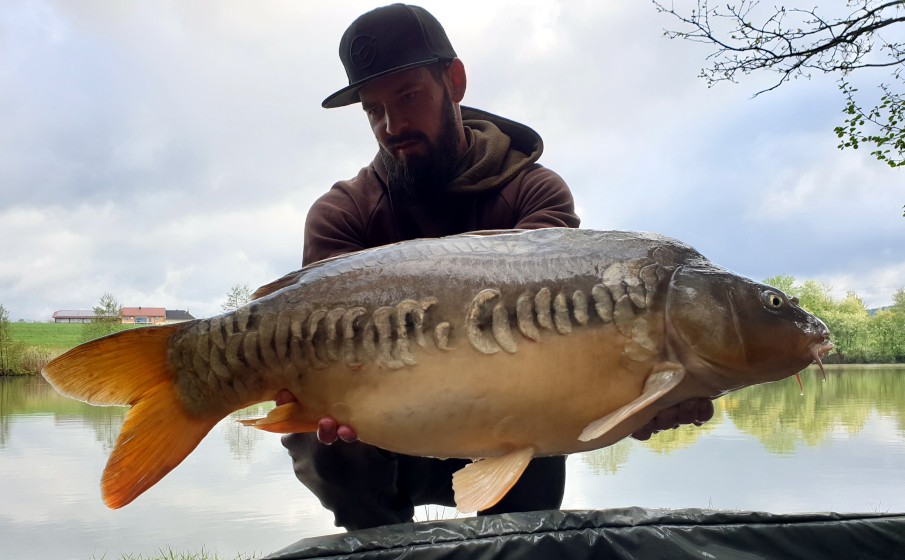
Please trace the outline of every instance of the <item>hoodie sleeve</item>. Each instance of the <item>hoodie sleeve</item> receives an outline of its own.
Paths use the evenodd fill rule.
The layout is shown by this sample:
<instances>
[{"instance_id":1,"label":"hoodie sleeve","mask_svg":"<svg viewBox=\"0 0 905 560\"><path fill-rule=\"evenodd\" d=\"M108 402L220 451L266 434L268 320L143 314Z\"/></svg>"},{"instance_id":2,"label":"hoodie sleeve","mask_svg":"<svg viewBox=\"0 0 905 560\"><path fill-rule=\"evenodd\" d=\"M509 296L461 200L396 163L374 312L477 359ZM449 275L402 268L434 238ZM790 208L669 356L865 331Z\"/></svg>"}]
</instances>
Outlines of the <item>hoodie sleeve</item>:
<instances>
[{"instance_id":1,"label":"hoodie sleeve","mask_svg":"<svg viewBox=\"0 0 905 560\"><path fill-rule=\"evenodd\" d=\"M331 257L360 250L366 248L365 238L365 225L355 202L341 182L314 202L308 213L305 226L303 249L303 266Z\"/></svg>"},{"instance_id":2,"label":"hoodie sleeve","mask_svg":"<svg viewBox=\"0 0 905 560\"><path fill-rule=\"evenodd\" d=\"M537 229L547 227L579 227L580 219L575 213L573 197L569 188L561 177L553 171L535 163L531 168L523 172L506 186L501 194L515 214L515 229Z\"/></svg>"},{"instance_id":3,"label":"hoodie sleeve","mask_svg":"<svg viewBox=\"0 0 905 560\"><path fill-rule=\"evenodd\" d=\"M356 177L335 183L329 191L316 200L309 210L306 219L303 246L303 264L307 265L327 258L392 243L401 240L384 184L378 175L378 171L373 164L360 170Z\"/></svg>"}]
</instances>

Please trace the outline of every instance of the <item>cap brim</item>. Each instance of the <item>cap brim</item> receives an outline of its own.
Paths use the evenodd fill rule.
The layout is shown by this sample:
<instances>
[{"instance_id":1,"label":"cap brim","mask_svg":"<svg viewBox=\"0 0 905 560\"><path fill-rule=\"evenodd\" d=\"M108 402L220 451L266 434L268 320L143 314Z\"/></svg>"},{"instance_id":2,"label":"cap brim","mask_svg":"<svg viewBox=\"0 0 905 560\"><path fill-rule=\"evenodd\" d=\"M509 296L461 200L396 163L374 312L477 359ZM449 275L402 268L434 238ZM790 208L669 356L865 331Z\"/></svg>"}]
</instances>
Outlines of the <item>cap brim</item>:
<instances>
[{"instance_id":1,"label":"cap brim","mask_svg":"<svg viewBox=\"0 0 905 560\"><path fill-rule=\"evenodd\" d=\"M430 65L439 61L439 58L434 57L426 60L411 63L384 71L370 76L339 90L326 98L322 103L322 108L334 108L351 105L360 101L358 93L360 88L377 79L387 75L422 66Z\"/></svg>"}]
</instances>

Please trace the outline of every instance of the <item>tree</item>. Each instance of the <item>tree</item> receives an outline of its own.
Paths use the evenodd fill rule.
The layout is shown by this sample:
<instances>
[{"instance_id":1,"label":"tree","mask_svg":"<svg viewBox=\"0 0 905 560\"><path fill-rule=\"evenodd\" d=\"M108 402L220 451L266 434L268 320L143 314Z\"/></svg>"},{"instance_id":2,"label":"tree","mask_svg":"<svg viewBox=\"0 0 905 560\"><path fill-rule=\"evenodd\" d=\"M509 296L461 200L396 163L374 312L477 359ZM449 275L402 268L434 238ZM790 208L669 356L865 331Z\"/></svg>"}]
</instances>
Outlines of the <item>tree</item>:
<instances>
[{"instance_id":1,"label":"tree","mask_svg":"<svg viewBox=\"0 0 905 560\"><path fill-rule=\"evenodd\" d=\"M887 310L878 312L874 318L876 336L880 344L879 358L887 362L905 362L905 288L899 288L893 296L893 305Z\"/></svg>"},{"instance_id":2,"label":"tree","mask_svg":"<svg viewBox=\"0 0 905 560\"><path fill-rule=\"evenodd\" d=\"M23 350L22 345L13 340L9 319L8 312L2 304L0 304L0 375L21 373L21 355Z\"/></svg>"},{"instance_id":3,"label":"tree","mask_svg":"<svg viewBox=\"0 0 905 560\"><path fill-rule=\"evenodd\" d=\"M853 292L848 292L845 298L838 302L831 300L832 304L829 310L821 317L827 325L831 333L831 339L839 348L838 352L844 356L848 361L861 362L867 361L872 353L870 349L871 343L868 336L868 326L870 319L868 312L861 299Z\"/></svg>"},{"instance_id":4,"label":"tree","mask_svg":"<svg viewBox=\"0 0 905 560\"><path fill-rule=\"evenodd\" d=\"M92 307L97 321L110 323L115 322L121 322L121 315L122 307L111 293L105 292L101 297L97 306Z\"/></svg>"},{"instance_id":5,"label":"tree","mask_svg":"<svg viewBox=\"0 0 905 560\"><path fill-rule=\"evenodd\" d=\"M797 290L794 285L795 281L794 277L790 275L779 275L771 277L764 280L764 283L783 292L790 297L797 297Z\"/></svg>"},{"instance_id":6,"label":"tree","mask_svg":"<svg viewBox=\"0 0 905 560\"><path fill-rule=\"evenodd\" d=\"M898 315L890 310L878 311L871 319L868 326L870 339L873 343L871 360L886 363L892 363L905 361L905 320L905 315Z\"/></svg>"},{"instance_id":7,"label":"tree","mask_svg":"<svg viewBox=\"0 0 905 560\"><path fill-rule=\"evenodd\" d=\"M890 310L894 313L901 316L905 319L905 288L899 288L893 296L893 305Z\"/></svg>"},{"instance_id":8,"label":"tree","mask_svg":"<svg viewBox=\"0 0 905 560\"><path fill-rule=\"evenodd\" d=\"M227 294L227 299L225 303L221 305L221 309L225 312L231 311L244 305L251 301L252 294L247 284L236 284L232 286Z\"/></svg>"},{"instance_id":9,"label":"tree","mask_svg":"<svg viewBox=\"0 0 905 560\"><path fill-rule=\"evenodd\" d=\"M739 0L714 7L706 0L685 0L685 4L693 4L690 10L677 10L674 3L668 8L658 0L653 0L658 12L671 15L680 22L682 29L665 31L666 37L710 44L717 49L708 56L709 66L703 68L700 75L710 86L723 81L736 83L740 76L760 71L775 72L779 77L773 85L755 93L755 96L774 89L793 78L810 77L812 73L836 73L840 75L839 87L845 98L845 125L835 127L840 149L857 148L862 144L876 145L871 155L893 167L905 166L905 25L905 0L847 0L836 14L828 16L816 8L788 8L784 5L762 6L758 0ZM871 68L884 68L890 71L890 82L879 84L880 98L872 107L857 99L858 90L849 81L850 73Z\"/></svg>"},{"instance_id":10,"label":"tree","mask_svg":"<svg viewBox=\"0 0 905 560\"><path fill-rule=\"evenodd\" d=\"M111 334L122 330L122 322L121 315L122 307L112 293L106 292L100 297L98 304L92 308L96 316L91 323L84 323L82 331L82 337L84 341L90 340Z\"/></svg>"}]
</instances>

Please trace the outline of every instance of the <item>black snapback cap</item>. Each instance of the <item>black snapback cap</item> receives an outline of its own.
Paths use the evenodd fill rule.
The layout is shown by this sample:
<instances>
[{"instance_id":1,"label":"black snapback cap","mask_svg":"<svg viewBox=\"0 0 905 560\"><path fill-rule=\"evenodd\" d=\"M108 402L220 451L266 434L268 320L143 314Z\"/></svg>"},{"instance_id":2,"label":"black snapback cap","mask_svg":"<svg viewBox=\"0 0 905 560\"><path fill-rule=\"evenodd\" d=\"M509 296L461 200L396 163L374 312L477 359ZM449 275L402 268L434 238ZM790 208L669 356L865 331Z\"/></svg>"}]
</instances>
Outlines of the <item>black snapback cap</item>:
<instances>
[{"instance_id":1,"label":"black snapback cap","mask_svg":"<svg viewBox=\"0 0 905 560\"><path fill-rule=\"evenodd\" d=\"M371 10L357 18L344 33L340 41L339 54L350 84L329 96L322 103L323 108L333 108L349 105L360 101L358 94L360 88L375 79L396 72L455 58L456 54L442 26L436 18L421 7L401 4L395 4Z\"/></svg>"}]
</instances>

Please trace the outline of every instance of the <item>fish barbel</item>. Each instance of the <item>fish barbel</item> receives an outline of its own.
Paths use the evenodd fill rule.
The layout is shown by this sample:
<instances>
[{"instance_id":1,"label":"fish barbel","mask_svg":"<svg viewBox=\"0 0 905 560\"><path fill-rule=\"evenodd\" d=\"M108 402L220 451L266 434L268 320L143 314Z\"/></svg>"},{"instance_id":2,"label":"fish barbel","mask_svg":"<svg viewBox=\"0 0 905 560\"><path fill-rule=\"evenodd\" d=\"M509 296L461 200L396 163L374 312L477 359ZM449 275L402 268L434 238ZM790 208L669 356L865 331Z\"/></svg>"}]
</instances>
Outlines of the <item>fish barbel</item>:
<instances>
[{"instance_id":1,"label":"fish barbel","mask_svg":"<svg viewBox=\"0 0 905 560\"><path fill-rule=\"evenodd\" d=\"M315 431L318 419L328 414L353 427L362 441L402 454L476 459L452 477L458 510L486 510L508 492L533 456L568 454L603 447L625 438L667 408L692 397L714 398L737 389L794 375L831 349L827 327L780 291L736 275L713 264L690 246L657 234L556 228L530 231L487 232L408 241L317 262L259 289L251 303L220 316L173 325L129 330L80 345L49 363L42 373L60 393L97 405L131 405L101 480L103 499L111 509L127 505L181 462L217 422L233 411L274 398L281 389L289 389L299 401L274 408L265 418L245 422L261 429L283 433Z\"/></svg>"}]
</instances>

